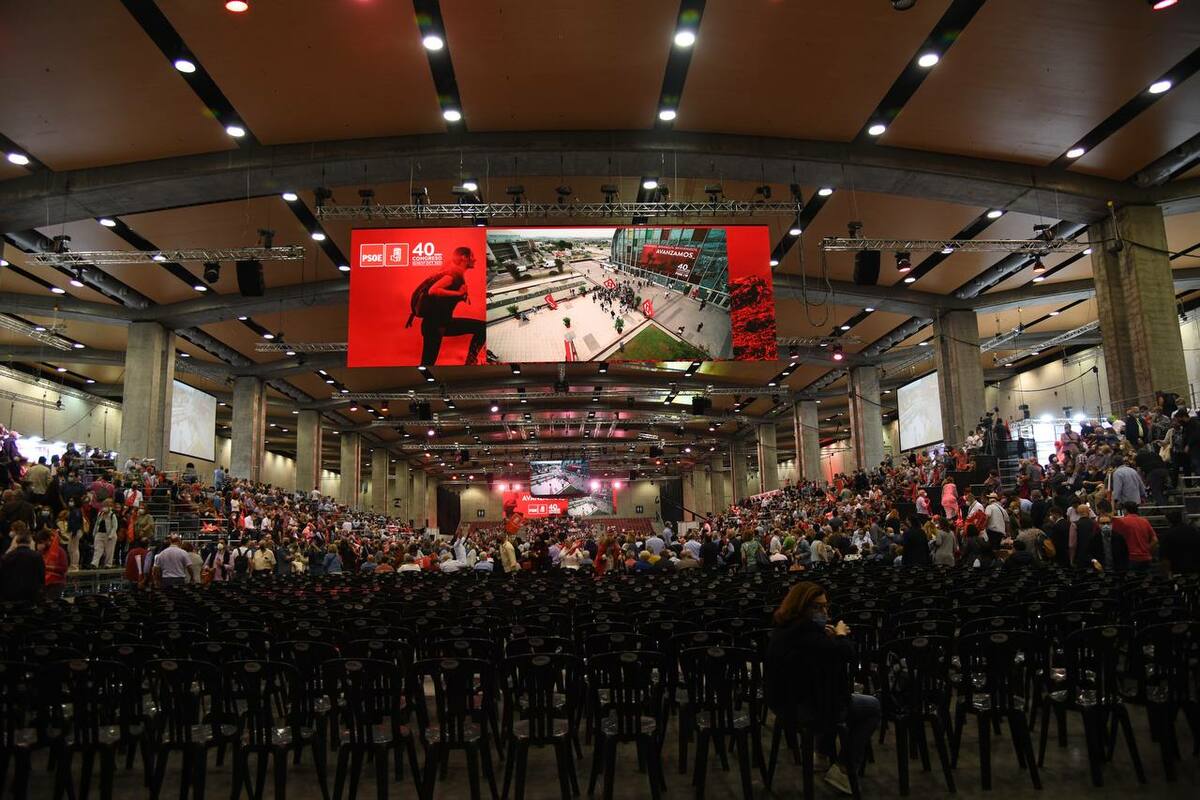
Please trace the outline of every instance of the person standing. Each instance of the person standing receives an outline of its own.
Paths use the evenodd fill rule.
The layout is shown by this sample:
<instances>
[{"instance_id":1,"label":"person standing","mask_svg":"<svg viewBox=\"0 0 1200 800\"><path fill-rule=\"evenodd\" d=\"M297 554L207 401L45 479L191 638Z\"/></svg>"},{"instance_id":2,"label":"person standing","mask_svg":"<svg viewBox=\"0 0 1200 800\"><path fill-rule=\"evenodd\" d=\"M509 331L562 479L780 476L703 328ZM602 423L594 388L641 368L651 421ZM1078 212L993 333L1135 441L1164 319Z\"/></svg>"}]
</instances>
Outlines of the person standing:
<instances>
[{"instance_id":1,"label":"person standing","mask_svg":"<svg viewBox=\"0 0 1200 800\"><path fill-rule=\"evenodd\" d=\"M500 547L501 557L501 564L503 572L507 575L515 574L520 568L516 556L515 550L510 536L505 535Z\"/></svg>"},{"instance_id":2,"label":"person standing","mask_svg":"<svg viewBox=\"0 0 1200 800\"><path fill-rule=\"evenodd\" d=\"M149 551L148 538L143 537L136 540L126 556L124 575L127 588L133 590L144 587L148 578L152 573L153 554Z\"/></svg>"},{"instance_id":3,"label":"person standing","mask_svg":"<svg viewBox=\"0 0 1200 800\"><path fill-rule=\"evenodd\" d=\"M14 523L12 531L13 547L0 558L0 600L31 603L39 599L43 594L45 585L45 564L41 555L34 548L33 539L24 523Z\"/></svg>"},{"instance_id":4,"label":"person standing","mask_svg":"<svg viewBox=\"0 0 1200 800\"><path fill-rule=\"evenodd\" d=\"M984 510L986 523L987 539L994 549L998 548L1002 540L1006 537L1009 520L1008 512L1004 508L998 495L994 493L988 496L989 503Z\"/></svg>"},{"instance_id":5,"label":"person standing","mask_svg":"<svg viewBox=\"0 0 1200 800\"><path fill-rule=\"evenodd\" d=\"M1136 506L1146 499L1146 487L1137 471L1127 461L1116 468L1110 476L1110 485L1114 507L1120 507L1127 503L1132 503Z\"/></svg>"},{"instance_id":6,"label":"person standing","mask_svg":"<svg viewBox=\"0 0 1200 800\"><path fill-rule=\"evenodd\" d=\"M192 566L192 559L190 554L180 547L180 536L172 535L168 541L168 546L155 555L153 563L153 573L156 585L166 587L182 585L188 582L191 576Z\"/></svg>"},{"instance_id":7,"label":"person standing","mask_svg":"<svg viewBox=\"0 0 1200 800\"><path fill-rule=\"evenodd\" d=\"M1153 548L1157 545L1157 535L1149 521L1138 513L1139 508L1137 503L1131 501L1124 504L1124 515L1114 520L1112 526L1114 533L1121 535L1125 540L1128 550L1129 567L1131 571L1148 572L1151 565Z\"/></svg>"},{"instance_id":8,"label":"person standing","mask_svg":"<svg viewBox=\"0 0 1200 800\"><path fill-rule=\"evenodd\" d=\"M105 499L93 525L93 554L91 566L94 570L105 566L110 568L114 566L114 553L120 526L119 520L113 508L113 502L111 498Z\"/></svg>"},{"instance_id":9,"label":"person standing","mask_svg":"<svg viewBox=\"0 0 1200 800\"><path fill-rule=\"evenodd\" d=\"M47 495L52 475L45 456L40 456L37 463L28 468L25 475L25 482L28 489L30 502L36 506L49 504Z\"/></svg>"},{"instance_id":10,"label":"person standing","mask_svg":"<svg viewBox=\"0 0 1200 800\"><path fill-rule=\"evenodd\" d=\"M958 490L955 482L951 479L947 479L943 485L941 500L941 504L946 519L951 520L957 519L959 515L959 507Z\"/></svg>"},{"instance_id":11,"label":"person standing","mask_svg":"<svg viewBox=\"0 0 1200 800\"><path fill-rule=\"evenodd\" d=\"M421 365L436 365L444 336L471 334L471 339L464 364L475 364L484 346L486 335L486 323L480 319L454 317L454 311L459 303L469 302L469 291L465 275L467 271L475 268L476 259L470 247L460 246L454 250L449 268L439 276L428 288L419 309L414 309L414 314L421 315L422 354Z\"/></svg>"},{"instance_id":12,"label":"person standing","mask_svg":"<svg viewBox=\"0 0 1200 800\"><path fill-rule=\"evenodd\" d=\"M65 589L68 561L66 553L60 544L57 532L43 527L35 536L35 544L37 551L41 554L44 565L44 596L50 600L61 598Z\"/></svg>"}]
</instances>

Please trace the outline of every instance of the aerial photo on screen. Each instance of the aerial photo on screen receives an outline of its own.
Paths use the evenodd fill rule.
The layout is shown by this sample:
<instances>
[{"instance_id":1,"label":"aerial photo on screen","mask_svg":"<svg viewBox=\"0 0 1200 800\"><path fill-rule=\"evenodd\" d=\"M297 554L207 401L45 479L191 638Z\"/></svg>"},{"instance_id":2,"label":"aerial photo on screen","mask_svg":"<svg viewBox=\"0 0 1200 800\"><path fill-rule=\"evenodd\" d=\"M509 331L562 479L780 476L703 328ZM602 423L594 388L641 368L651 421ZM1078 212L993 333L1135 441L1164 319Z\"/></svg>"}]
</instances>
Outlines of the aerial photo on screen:
<instances>
[{"instance_id":1,"label":"aerial photo on screen","mask_svg":"<svg viewBox=\"0 0 1200 800\"><path fill-rule=\"evenodd\" d=\"M637 361L719 360L736 358L731 322L726 229L718 227L600 227L487 229L487 344L490 360L502 362ZM774 340L774 320L769 320Z\"/></svg>"},{"instance_id":2,"label":"aerial photo on screen","mask_svg":"<svg viewBox=\"0 0 1200 800\"><path fill-rule=\"evenodd\" d=\"M551 461L530 461L531 476L530 481L530 494L540 497L572 497L588 494L588 478L589 474L587 462L582 460L555 460Z\"/></svg>"}]
</instances>

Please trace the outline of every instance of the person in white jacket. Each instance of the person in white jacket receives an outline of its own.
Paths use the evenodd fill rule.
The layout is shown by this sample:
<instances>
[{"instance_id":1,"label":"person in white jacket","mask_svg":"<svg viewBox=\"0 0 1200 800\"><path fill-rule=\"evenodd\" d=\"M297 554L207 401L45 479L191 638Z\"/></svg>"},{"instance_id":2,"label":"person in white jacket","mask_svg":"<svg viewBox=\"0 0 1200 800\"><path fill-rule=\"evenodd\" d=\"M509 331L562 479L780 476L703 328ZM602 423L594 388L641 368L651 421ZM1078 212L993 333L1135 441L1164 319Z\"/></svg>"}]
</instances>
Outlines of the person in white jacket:
<instances>
[{"instance_id":1,"label":"person in white jacket","mask_svg":"<svg viewBox=\"0 0 1200 800\"><path fill-rule=\"evenodd\" d=\"M93 549L92 568L99 568L105 566L110 568L114 567L114 553L120 526L119 520L113 509L113 503L112 499L106 499L93 524Z\"/></svg>"}]
</instances>

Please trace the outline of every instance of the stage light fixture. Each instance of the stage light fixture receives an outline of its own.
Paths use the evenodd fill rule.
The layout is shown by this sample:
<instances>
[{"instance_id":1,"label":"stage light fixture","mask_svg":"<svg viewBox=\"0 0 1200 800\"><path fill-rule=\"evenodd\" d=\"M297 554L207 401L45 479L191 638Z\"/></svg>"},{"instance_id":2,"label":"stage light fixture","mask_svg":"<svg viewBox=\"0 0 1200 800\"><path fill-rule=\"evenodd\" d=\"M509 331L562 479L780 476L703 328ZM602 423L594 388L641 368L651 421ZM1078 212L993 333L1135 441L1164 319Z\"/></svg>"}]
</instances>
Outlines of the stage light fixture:
<instances>
[{"instance_id":1,"label":"stage light fixture","mask_svg":"<svg viewBox=\"0 0 1200 800\"><path fill-rule=\"evenodd\" d=\"M9 162L15 165L21 166L25 166L29 165L30 161L29 157L22 153L14 151L6 153L6 157Z\"/></svg>"},{"instance_id":2,"label":"stage light fixture","mask_svg":"<svg viewBox=\"0 0 1200 800\"><path fill-rule=\"evenodd\" d=\"M78 267L69 281L70 285L77 288L84 288L84 284L82 281L82 269Z\"/></svg>"},{"instance_id":3,"label":"stage light fixture","mask_svg":"<svg viewBox=\"0 0 1200 800\"><path fill-rule=\"evenodd\" d=\"M603 374L607 374L608 370L608 366L607 362L599 362L598 367L598 373Z\"/></svg>"},{"instance_id":4,"label":"stage light fixture","mask_svg":"<svg viewBox=\"0 0 1200 800\"><path fill-rule=\"evenodd\" d=\"M1036 273L1040 273L1045 272L1046 268L1040 257L1035 257L1033 264L1033 271Z\"/></svg>"},{"instance_id":5,"label":"stage light fixture","mask_svg":"<svg viewBox=\"0 0 1200 800\"><path fill-rule=\"evenodd\" d=\"M653 178L649 178L642 182L642 187L644 190L651 191L657 189L659 185L657 180Z\"/></svg>"},{"instance_id":6,"label":"stage light fixture","mask_svg":"<svg viewBox=\"0 0 1200 800\"><path fill-rule=\"evenodd\" d=\"M512 373L512 374L517 375L521 375L521 368L519 364L515 363L509 365Z\"/></svg>"},{"instance_id":7,"label":"stage light fixture","mask_svg":"<svg viewBox=\"0 0 1200 800\"><path fill-rule=\"evenodd\" d=\"M477 182L471 179L466 179L461 183L462 188L468 192L473 193L478 191L478 186Z\"/></svg>"},{"instance_id":8,"label":"stage light fixture","mask_svg":"<svg viewBox=\"0 0 1200 800\"><path fill-rule=\"evenodd\" d=\"M799 237L802 233L802 229L799 227L793 227L789 229L788 234L793 237Z\"/></svg>"},{"instance_id":9,"label":"stage light fixture","mask_svg":"<svg viewBox=\"0 0 1200 800\"><path fill-rule=\"evenodd\" d=\"M944 255L954 254L954 247L949 245L945 246L940 252L943 256Z\"/></svg>"},{"instance_id":10,"label":"stage light fixture","mask_svg":"<svg viewBox=\"0 0 1200 800\"><path fill-rule=\"evenodd\" d=\"M1076 159L1082 156L1086 153L1086 148L1082 147L1074 147L1067 151L1066 156L1071 159Z\"/></svg>"},{"instance_id":11,"label":"stage light fixture","mask_svg":"<svg viewBox=\"0 0 1200 800\"><path fill-rule=\"evenodd\" d=\"M779 265L779 260L775 258L771 258L769 261L769 265L772 267L775 267Z\"/></svg>"},{"instance_id":12,"label":"stage light fixture","mask_svg":"<svg viewBox=\"0 0 1200 800\"><path fill-rule=\"evenodd\" d=\"M288 191L282 193L281 198L286 202L296 202L298 199L298 195L294 192Z\"/></svg>"},{"instance_id":13,"label":"stage light fixture","mask_svg":"<svg viewBox=\"0 0 1200 800\"><path fill-rule=\"evenodd\" d=\"M208 286L201 283L198 283L193 286L194 290L198 292L203 293L208 291Z\"/></svg>"},{"instance_id":14,"label":"stage light fixture","mask_svg":"<svg viewBox=\"0 0 1200 800\"><path fill-rule=\"evenodd\" d=\"M834 344L832 348L832 357L834 361L842 361L844 358L844 354L843 350L842 345L838 344Z\"/></svg>"},{"instance_id":15,"label":"stage light fixture","mask_svg":"<svg viewBox=\"0 0 1200 800\"><path fill-rule=\"evenodd\" d=\"M216 283L219 279L221 266L219 262L205 262L203 269L203 278L208 284Z\"/></svg>"},{"instance_id":16,"label":"stage light fixture","mask_svg":"<svg viewBox=\"0 0 1200 800\"><path fill-rule=\"evenodd\" d=\"M891 3L894 10L899 11L904 11L912 9L916 4L916 0L891 0Z\"/></svg>"},{"instance_id":17,"label":"stage light fixture","mask_svg":"<svg viewBox=\"0 0 1200 800\"><path fill-rule=\"evenodd\" d=\"M490 407L490 412L495 413L499 412L499 408L498 404L493 403Z\"/></svg>"},{"instance_id":18,"label":"stage light fixture","mask_svg":"<svg viewBox=\"0 0 1200 800\"><path fill-rule=\"evenodd\" d=\"M911 259L911 254L907 252L896 252L895 256L897 271L902 274L909 272L912 268Z\"/></svg>"}]
</instances>

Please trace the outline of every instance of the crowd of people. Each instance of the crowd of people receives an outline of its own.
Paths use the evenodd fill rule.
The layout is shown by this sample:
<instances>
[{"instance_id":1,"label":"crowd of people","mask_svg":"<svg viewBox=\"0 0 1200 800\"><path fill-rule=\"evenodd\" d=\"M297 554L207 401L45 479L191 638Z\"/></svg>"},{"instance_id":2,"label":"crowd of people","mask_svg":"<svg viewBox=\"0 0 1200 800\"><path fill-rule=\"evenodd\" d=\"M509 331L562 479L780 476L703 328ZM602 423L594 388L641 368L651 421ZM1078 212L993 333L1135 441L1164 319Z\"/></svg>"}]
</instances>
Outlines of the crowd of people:
<instances>
[{"instance_id":1,"label":"crowd of people","mask_svg":"<svg viewBox=\"0 0 1200 800\"><path fill-rule=\"evenodd\" d=\"M978 430L965 447L886 461L873 470L835 475L833 482L790 485L648 535L604 523L604 518L511 519L447 536L434 536L397 519L349 510L315 489L304 493L232 478L220 467L205 481L191 464L175 475L129 458L120 469L97 452L76 451L6 470L0 514L0 553L13 554L8 567L0 563L0 595L25 596L38 581L49 596L61 594L69 571L120 568L129 586L262 579L296 573L319 575L352 572L470 571L501 574L521 570L585 570L595 574L696 569L756 572L760 570L802 571L823 563L868 560L904 566L964 564L981 570L1034 568L1043 563L1094 571L1151 570L1157 561L1169 572L1200 572L1200 535L1179 506L1166 510L1167 529L1159 533L1138 510L1151 497L1162 506L1169 487L1190 471L1192 454L1200 451L1200 419L1177 414L1169 399L1153 412L1135 410L1114 424L1067 425L1048 460L1021 459L1014 486L1003 489L995 469L980 483L960 489L963 474L971 474L986 437L1003 440L1008 432ZM26 578L5 579L18 565Z\"/></svg>"}]
</instances>

